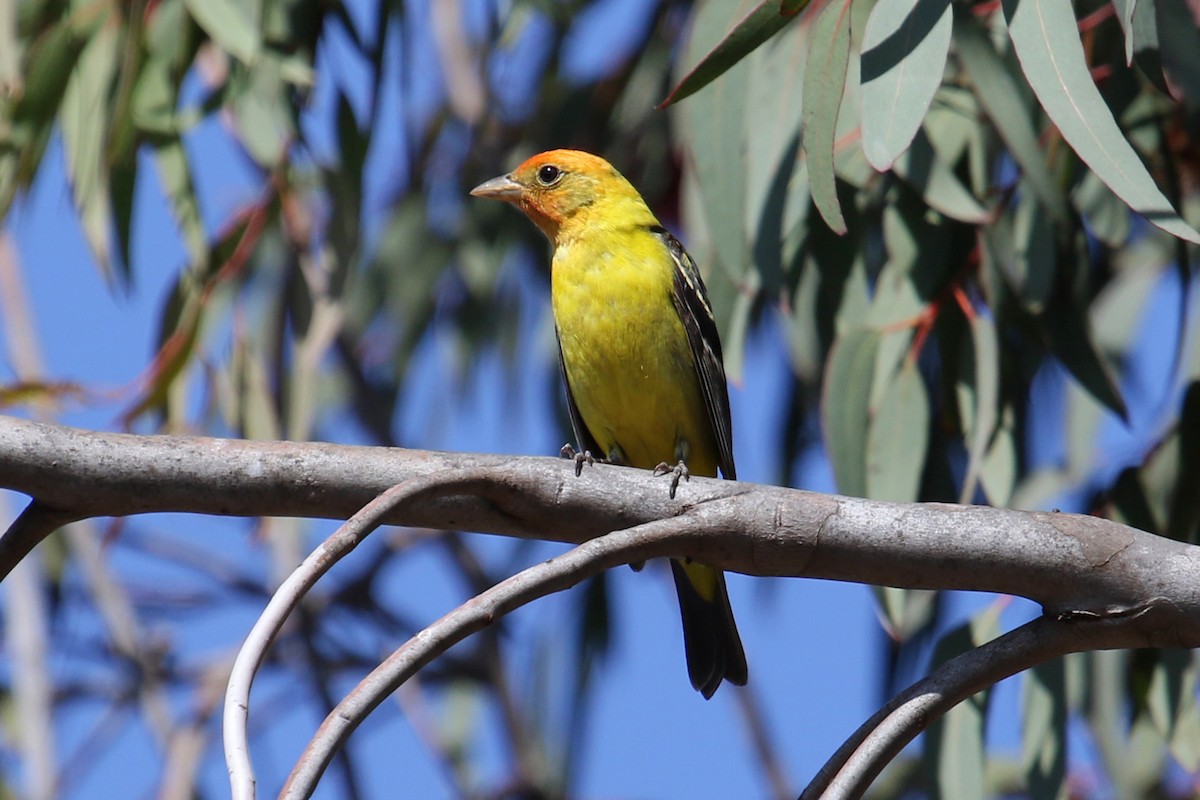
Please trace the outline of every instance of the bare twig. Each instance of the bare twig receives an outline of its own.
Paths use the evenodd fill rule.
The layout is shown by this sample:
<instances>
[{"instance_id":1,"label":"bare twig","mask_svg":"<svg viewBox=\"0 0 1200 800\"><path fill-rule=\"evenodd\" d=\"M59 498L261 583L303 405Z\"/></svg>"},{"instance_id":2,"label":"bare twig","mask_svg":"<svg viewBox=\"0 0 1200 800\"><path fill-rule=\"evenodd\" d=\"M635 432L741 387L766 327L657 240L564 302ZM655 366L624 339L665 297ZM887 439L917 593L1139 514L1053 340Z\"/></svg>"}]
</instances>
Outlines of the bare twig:
<instances>
[{"instance_id":1,"label":"bare twig","mask_svg":"<svg viewBox=\"0 0 1200 800\"><path fill-rule=\"evenodd\" d=\"M1113 619L1093 619L1068 622L1047 617L1041 617L946 662L930 676L916 683L895 697L862 725L834 754L812 780L801 796L801 800L840 800L861 797L877 774L916 736L957 704L997 682L1045 661L1073 652L1095 648L1097 640L1103 638L1103 628L1112 628Z\"/></svg>"},{"instance_id":2,"label":"bare twig","mask_svg":"<svg viewBox=\"0 0 1200 800\"><path fill-rule=\"evenodd\" d=\"M47 619L42 583L42 564L40 558L31 558L20 563L12 575L4 608L8 646L10 650L12 677L12 693L20 749L26 769L25 796L34 800L52 800L57 794L55 739L53 729L54 694L47 662Z\"/></svg>"},{"instance_id":3,"label":"bare twig","mask_svg":"<svg viewBox=\"0 0 1200 800\"><path fill-rule=\"evenodd\" d=\"M696 535L698 528L708 527L706 522L689 514L675 518L654 521L586 542L567 553L525 569L461 605L413 637L359 683L323 722L289 777L280 796L289 800L309 798L328 763L366 716L418 670L459 641L492 623L495 619L538 598L569 588L597 573L613 567L677 552L676 540Z\"/></svg>"},{"instance_id":4,"label":"bare twig","mask_svg":"<svg viewBox=\"0 0 1200 800\"><path fill-rule=\"evenodd\" d=\"M232 796L237 800L251 800L255 795L255 778L249 752L247 725L249 714L249 696L254 677L265 658L267 650L288 617L318 579L376 529L388 513L404 504L451 492L467 492L487 478L481 470L465 470L459 472L415 478L392 487L367 504L341 526L283 582L251 630L235 660L226 693L223 722L226 761L230 776Z\"/></svg>"}]
</instances>

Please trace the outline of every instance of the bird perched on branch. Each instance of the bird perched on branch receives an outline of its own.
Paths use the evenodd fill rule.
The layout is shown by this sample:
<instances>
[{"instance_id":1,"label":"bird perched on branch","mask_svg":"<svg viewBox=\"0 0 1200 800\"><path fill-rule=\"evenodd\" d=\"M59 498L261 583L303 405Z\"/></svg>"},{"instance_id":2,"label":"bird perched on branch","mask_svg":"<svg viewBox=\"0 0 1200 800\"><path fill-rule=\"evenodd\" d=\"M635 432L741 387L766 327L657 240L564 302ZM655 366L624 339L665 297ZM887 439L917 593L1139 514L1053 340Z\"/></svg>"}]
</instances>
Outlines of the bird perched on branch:
<instances>
[{"instance_id":1,"label":"bird perched on branch","mask_svg":"<svg viewBox=\"0 0 1200 800\"><path fill-rule=\"evenodd\" d=\"M672 474L671 494L689 473L735 479L729 402L719 337L705 289L695 264L677 239L663 228L635 188L607 161L582 151L556 150L533 156L508 174L480 184L470 194L513 203L543 231L554 247L551 272L552 302L570 414L578 446L577 471L591 458ZM747 666L721 571L688 560L671 560L681 611L689 676L693 686L709 699L724 679L743 686L747 679Z\"/></svg>"}]
</instances>

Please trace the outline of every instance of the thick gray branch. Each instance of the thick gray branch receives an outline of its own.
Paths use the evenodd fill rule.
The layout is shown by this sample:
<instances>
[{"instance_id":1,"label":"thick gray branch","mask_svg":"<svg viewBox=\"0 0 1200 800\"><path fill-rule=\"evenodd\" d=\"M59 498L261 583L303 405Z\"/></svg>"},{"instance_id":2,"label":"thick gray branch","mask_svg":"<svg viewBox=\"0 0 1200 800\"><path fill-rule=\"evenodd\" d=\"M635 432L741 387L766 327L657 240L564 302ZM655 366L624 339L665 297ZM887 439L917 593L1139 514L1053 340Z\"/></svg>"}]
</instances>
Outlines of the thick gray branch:
<instances>
[{"instance_id":1,"label":"thick gray branch","mask_svg":"<svg viewBox=\"0 0 1200 800\"><path fill-rule=\"evenodd\" d=\"M472 496L431 500L388 518L392 523L579 543L609 532L690 511L702 524L670 534L676 553L751 575L806 576L904 587L982 590L1020 594L1043 604L1049 616L1065 619L1127 616L1132 624L1114 626L1099 647L1200 646L1200 549L1088 516L938 504L895 504L695 477L670 501L664 482L641 470L597 465L575 478L572 464L561 459L504 457L320 444L97 433L0 417L0 487L28 494L38 506L65 519L172 511L225 515L348 518L380 492L405 479L471 467L485 468L492 481ZM7 574L28 546L0 537L0 574Z\"/></svg>"}]
</instances>

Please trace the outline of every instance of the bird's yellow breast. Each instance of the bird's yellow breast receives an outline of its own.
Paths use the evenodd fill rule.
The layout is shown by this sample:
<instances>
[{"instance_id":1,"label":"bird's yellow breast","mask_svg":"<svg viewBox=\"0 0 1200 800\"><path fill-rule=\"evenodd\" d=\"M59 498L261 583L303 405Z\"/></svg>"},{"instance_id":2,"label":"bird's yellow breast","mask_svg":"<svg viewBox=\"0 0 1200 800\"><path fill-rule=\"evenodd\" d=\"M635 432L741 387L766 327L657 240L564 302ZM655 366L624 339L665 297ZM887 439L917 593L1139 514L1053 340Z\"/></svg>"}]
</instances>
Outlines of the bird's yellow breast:
<instances>
[{"instance_id":1,"label":"bird's yellow breast","mask_svg":"<svg viewBox=\"0 0 1200 800\"><path fill-rule=\"evenodd\" d=\"M568 385L584 423L603 451L603 457L616 457L628 465L646 468L683 459L694 474L716 476L717 450L687 336L672 299L675 265L661 240L649 233L623 238L620 250L583 239L558 244L552 266L552 300Z\"/></svg>"}]
</instances>

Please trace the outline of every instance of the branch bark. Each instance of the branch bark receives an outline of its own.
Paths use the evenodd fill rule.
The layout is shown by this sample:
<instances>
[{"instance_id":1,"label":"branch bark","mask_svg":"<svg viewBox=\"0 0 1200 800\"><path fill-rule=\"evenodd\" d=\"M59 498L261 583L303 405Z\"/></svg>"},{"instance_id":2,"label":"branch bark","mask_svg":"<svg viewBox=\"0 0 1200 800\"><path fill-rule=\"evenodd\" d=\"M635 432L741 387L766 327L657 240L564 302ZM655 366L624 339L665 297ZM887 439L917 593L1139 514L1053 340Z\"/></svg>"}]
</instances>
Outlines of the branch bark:
<instances>
[{"instance_id":1,"label":"branch bark","mask_svg":"<svg viewBox=\"0 0 1200 800\"><path fill-rule=\"evenodd\" d=\"M0 487L29 495L44 514L70 519L170 511L233 516L290 516L347 519L385 489L407 480L470 468L483 469L490 478L467 496L437 498L389 514L385 523L489 533L578 544L610 532L687 513L697 524L671 534L673 553L749 575L811 577L912 588L979 590L1020 595L1041 603L1049 616L1063 620L1120 617L1126 621L1107 634L1109 647L1200 646L1200 548L1089 516L931 503L898 504L696 477L669 500L663 481L631 468L595 465L576 478L571 463L555 458L508 457L324 444L102 433L0 417ZM0 538L0 575L6 575L31 546L27 536L11 542L12 529Z\"/></svg>"}]
</instances>

